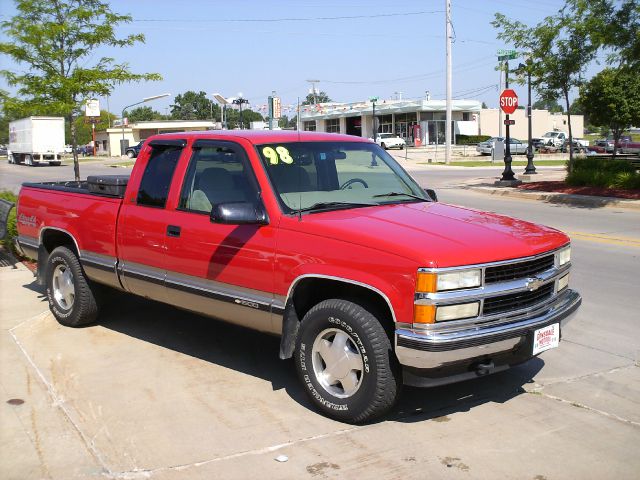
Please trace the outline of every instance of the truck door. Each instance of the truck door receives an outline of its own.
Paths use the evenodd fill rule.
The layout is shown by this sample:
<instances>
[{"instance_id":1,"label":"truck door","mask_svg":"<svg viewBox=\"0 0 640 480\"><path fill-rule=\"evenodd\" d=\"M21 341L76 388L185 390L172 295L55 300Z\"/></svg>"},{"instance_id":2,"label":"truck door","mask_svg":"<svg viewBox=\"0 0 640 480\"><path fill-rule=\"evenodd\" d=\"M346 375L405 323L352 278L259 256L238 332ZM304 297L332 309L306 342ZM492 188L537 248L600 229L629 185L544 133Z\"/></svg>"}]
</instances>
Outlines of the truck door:
<instances>
[{"instance_id":1,"label":"truck door","mask_svg":"<svg viewBox=\"0 0 640 480\"><path fill-rule=\"evenodd\" d=\"M208 140L194 141L191 155L175 210L168 213L167 220L174 230L166 239L167 293L170 303L232 322L263 331L280 333L280 323L271 321L271 305L273 301L273 278L275 243L275 228L270 225L227 225L210 222L210 215L213 205L232 202L245 202L261 204L259 186L244 148L235 142Z\"/></svg>"},{"instance_id":2,"label":"truck door","mask_svg":"<svg viewBox=\"0 0 640 480\"><path fill-rule=\"evenodd\" d=\"M157 140L150 143L151 153L137 160L145 162L143 169L137 169L138 178L130 178L130 184L140 186L126 195L118 218L118 242L119 270L125 289L135 294L161 301L166 301L166 292L164 284L166 273L165 255L166 251L166 238L169 233L170 213L165 209L174 172L181 154L186 144L185 140Z\"/></svg>"}]
</instances>

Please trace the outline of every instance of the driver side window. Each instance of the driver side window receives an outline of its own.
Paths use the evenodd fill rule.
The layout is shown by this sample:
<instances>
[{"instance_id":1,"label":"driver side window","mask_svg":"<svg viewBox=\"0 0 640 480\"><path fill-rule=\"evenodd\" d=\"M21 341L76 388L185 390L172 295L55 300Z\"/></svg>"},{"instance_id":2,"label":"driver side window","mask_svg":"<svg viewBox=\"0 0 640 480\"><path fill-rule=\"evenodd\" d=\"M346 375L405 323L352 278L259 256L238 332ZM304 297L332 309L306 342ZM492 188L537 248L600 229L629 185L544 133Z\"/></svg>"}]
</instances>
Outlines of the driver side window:
<instances>
[{"instance_id":1,"label":"driver side window","mask_svg":"<svg viewBox=\"0 0 640 480\"><path fill-rule=\"evenodd\" d=\"M245 202L255 199L255 195L250 194L253 190L249 183L242 158L234 149L222 146L218 147L207 146L194 149L182 191L179 208L194 212L210 214L213 206L220 203Z\"/></svg>"}]
</instances>

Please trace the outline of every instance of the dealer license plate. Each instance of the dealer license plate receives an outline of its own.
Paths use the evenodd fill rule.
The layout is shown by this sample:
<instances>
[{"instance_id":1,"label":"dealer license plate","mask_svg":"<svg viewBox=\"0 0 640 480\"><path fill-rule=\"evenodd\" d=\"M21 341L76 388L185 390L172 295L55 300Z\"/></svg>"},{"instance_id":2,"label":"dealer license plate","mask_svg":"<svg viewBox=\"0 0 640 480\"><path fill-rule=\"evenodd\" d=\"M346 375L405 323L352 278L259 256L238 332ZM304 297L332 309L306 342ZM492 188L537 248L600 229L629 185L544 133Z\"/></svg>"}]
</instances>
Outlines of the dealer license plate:
<instances>
[{"instance_id":1,"label":"dealer license plate","mask_svg":"<svg viewBox=\"0 0 640 480\"><path fill-rule=\"evenodd\" d=\"M534 331L533 346L533 356L552 348L558 347L560 336L560 325L557 323Z\"/></svg>"}]
</instances>

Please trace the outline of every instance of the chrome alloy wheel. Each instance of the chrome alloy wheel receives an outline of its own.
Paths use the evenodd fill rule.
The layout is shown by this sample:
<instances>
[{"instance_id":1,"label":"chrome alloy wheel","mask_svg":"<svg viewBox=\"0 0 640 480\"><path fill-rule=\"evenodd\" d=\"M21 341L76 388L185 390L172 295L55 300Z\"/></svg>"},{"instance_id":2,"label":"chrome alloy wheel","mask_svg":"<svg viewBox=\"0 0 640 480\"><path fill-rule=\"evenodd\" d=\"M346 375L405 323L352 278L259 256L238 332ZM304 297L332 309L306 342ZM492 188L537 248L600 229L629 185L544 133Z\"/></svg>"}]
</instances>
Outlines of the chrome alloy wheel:
<instances>
[{"instance_id":1,"label":"chrome alloy wheel","mask_svg":"<svg viewBox=\"0 0 640 480\"><path fill-rule=\"evenodd\" d=\"M356 345L349 335L343 331L335 328L330 328L323 331L316 337L312 349L312 363L315 376L319 384L332 395L338 398L348 398L355 394L361 385L363 378L364 363L361 354Z\"/></svg>"},{"instance_id":2,"label":"chrome alloy wheel","mask_svg":"<svg viewBox=\"0 0 640 480\"><path fill-rule=\"evenodd\" d=\"M73 279L73 275L70 268L63 264L58 264L53 273L52 281L53 291L53 296L59 307L65 310L71 309L73 305L75 297L75 288Z\"/></svg>"}]
</instances>

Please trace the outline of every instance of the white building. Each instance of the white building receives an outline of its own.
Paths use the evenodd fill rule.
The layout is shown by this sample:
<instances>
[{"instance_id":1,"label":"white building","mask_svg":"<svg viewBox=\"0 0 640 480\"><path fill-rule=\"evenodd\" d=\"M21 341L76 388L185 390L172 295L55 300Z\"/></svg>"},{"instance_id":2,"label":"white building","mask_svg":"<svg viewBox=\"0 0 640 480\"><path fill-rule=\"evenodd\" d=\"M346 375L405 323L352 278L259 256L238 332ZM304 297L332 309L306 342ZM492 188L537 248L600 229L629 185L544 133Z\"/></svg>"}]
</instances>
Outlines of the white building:
<instances>
[{"instance_id":1,"label":"white building","mask_svg":"<svg viewBox=\"0 0 640 480\"><path fill-rule=\"evenodd\" d=\"M413 99L415 100L378 100L375 104L375 114L379 133L396 133L409 144L416 145L445 144L446 102L442 100ZM373 134L373 103L369 101L350 103L329 103L301 106L300 116L301 130L340 133L371 138ZM474 135L479 134L479 116L481 108L481 102L474 100L454 100L452 103L453 143L457 134Z\"/></svg>"}]
</instances>

